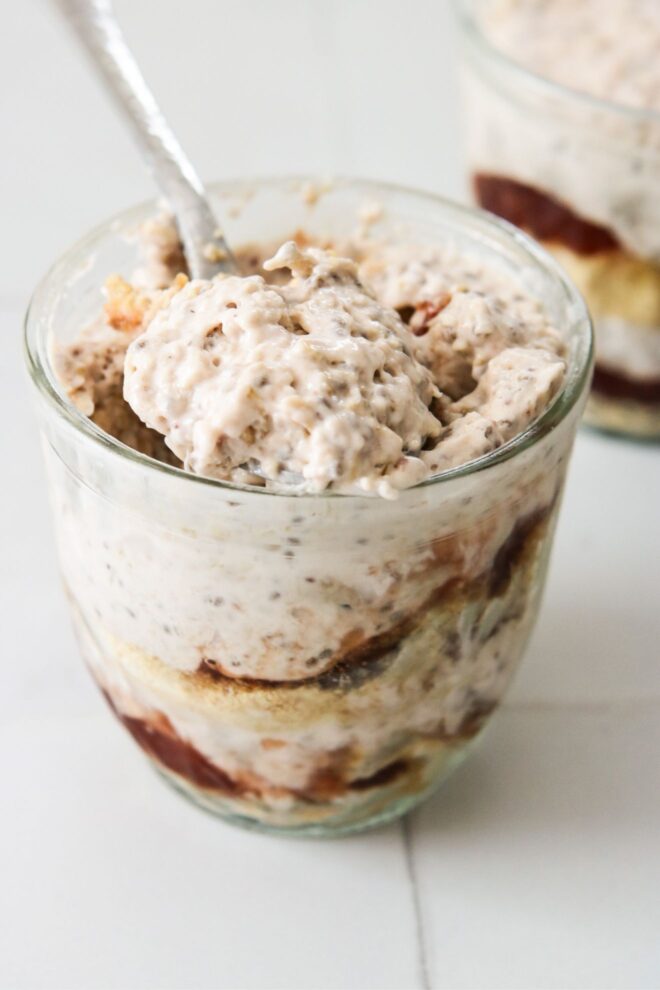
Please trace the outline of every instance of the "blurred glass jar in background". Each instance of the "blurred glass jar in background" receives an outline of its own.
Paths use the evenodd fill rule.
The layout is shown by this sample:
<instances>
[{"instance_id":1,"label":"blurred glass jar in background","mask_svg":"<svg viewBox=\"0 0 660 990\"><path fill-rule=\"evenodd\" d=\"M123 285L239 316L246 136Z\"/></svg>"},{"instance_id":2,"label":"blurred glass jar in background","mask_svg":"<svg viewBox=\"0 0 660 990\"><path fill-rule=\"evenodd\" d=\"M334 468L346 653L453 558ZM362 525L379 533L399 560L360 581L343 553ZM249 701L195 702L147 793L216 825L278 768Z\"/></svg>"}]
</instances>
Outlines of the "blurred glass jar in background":
<instances>
[{"instance_id":1,"label":"blurred glass jar in background","mask_svg":"<svg viewBox=\"0 0 660 990\"><path fill-rule=\"evenodd\" d=\"M336 495L291 496L195 476L139 453L107 435L68 402L54 376L48 341L73 339L98 310L99 288L109 271L132 272L137 248L125 236L152 213L153 204L127 213L89 235L57 264L36 293L27 320L28 361L37 394L62 573L84 659L115 714L165 778L196 803L232 821L268 830L330 834L369 826L403 813L434 789L465 754L499 704L521 657L537 613L565 475L591 372L591 330L583 302L555 263L528 238L483 214L429 196L369 183L336 182L310 211L296 182L224 185L214 191L232 244L274 243L299 228L318 240L350 237L365 200L383 206L375 235L420 244L450 245L511 275L542 304L567 343L567 373L562 389L539 419L513 440L479 459L400 493L398 500Z\"/></svg>"},{"instance_id":2,"label":"blurred glass jar in background","mask_svg":"<svg viewBox=\"0 0 660 990\"><path fill-rule=\"evenodd\" d=\"M491 44L481 18L488 0L455 0L462 37L462 66L466 152L472 195L479 205L524 229L555 255L588 301L596 331L596 364L591 396L585 417L592 425L634 436L660 438L660 112L618 105L572 90L533 73Z\"/></svg>"}]
</instances>

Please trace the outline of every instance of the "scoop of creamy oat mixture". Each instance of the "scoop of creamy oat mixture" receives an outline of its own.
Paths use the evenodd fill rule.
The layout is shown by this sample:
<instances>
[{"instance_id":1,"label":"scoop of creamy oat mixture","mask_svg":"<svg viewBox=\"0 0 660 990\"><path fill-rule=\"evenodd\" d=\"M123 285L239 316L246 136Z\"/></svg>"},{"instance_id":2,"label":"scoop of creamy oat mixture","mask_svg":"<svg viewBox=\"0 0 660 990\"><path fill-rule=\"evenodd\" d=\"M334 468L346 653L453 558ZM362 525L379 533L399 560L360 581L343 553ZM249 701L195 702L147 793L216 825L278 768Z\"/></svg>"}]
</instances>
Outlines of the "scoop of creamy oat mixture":
<instances>
[{"instance_id":1,"label":"scoop of creamy oat mixture","mask_svg":"<svg viewBox=\"0 0 660 990\"><path fill-rule=\"evenodd\" d=\"M660 109L660 3L655 0L523 0L485 0L480 9L485 31L494 44L514 59L538 74L573 89L621 104L639 108Z\"/></svg>"},{"instance_id":2,"label":"scoop of creamy oat mixture","mask_svg":"<svg viewBox=\"0 0 660 990\"><path fill-rule=\"evenodd\" d=\"M374 492L387 497L438 472L480 457L522 432L545 409L561 386L565 370L563 339L550 325L543 307L514 280L463 253L444 248L363 240L341 245L354 261L315 247L286 243L262 268L266 275L220 276L211 281L188 281L184 274L175 275L177 242L161 217L146 235L151 276L132 285L115 276L107 281L104 316L55 354L56 370L72 401L104 430L142 452L210 477L302 491ZM256 269L259 252L250 247L248 271Z\"/></svg>"},{"instance_id":3,"label":"scoop of creamy oat mixture","mask_svg":"<svg viewBox=\"0 0 660 990\"><path fill-rule=\"evenodd\" d=\"M264 266L267 271L288 268L293 274L287 285L268 285L261 276L220 276L211 281L188 282L149 322L144 333L131 343L126 354L124 396L143 423L165 435L167 444L191 471L211 477L242 480L255 473L275 482L300 482L309 491L321 491L330 486L371 490L414 483L427 473L418 455L425 443L439 435L441 424L428 407L440 396L429 371L412 356L410 334L395 311L382 306L359 282L355 262L312 248L302 250L289 241Z\"/></svg>"}]
</instances>

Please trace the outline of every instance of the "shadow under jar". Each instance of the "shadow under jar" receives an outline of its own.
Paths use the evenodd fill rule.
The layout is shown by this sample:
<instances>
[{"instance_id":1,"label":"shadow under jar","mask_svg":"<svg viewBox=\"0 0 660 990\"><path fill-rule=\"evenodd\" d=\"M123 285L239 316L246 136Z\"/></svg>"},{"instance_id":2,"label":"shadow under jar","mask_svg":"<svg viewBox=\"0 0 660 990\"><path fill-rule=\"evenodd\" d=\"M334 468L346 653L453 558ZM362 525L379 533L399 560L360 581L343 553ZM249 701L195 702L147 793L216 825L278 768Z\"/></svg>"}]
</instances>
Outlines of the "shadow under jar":
<instances>
[{"instance_id":1,"label":"shadow under jar","mask_svg":"<svg viewBox=\"0 0 660 990\"><path fill-rule=\"evenodd\" d=\"M278 241L298 226L314 237L343 239L352 233L360 206L375 199L384 207L373 236L455 246L512 275L543 304L567 343L567 373L562 389L539 419L520 436L484 457L401 492L397 500L341 495L286 495L197 477L138 453L112 439L70 405L56 382L48 354L48 338L71 339L98 308L98 287L109 271L131 272L136 249L122 236L152 212L153 204L123 214L87 237L55 266L36 293L27 318L28 362L36 389L62 572L83 656L114 713L163 775L194 802L236 823L286 833L333 834L373 825L403 813L430 792L467 752L503 696L535 621L567 465L592 368L590 325L583 302L552 260L523 235L484 215L423 194L367 183L339 180L310 208L292 181L218 185L213 193L232 244Z\"/></svg>"},{"instance_id":2,"label":"shadow under jar","mask_svg":"<svg viewBox=\"0 0 660 990\"><path fill-rule=\"evenodd\" d=\"M660 438L660 112L612 104L565 87L529 71L491 44L481 20L486 0L455 0L462 37L462 83L466 155L473 198L479 205L527 231L555 255L585 297L593 318L596 338L596 366L585 421L600 428L639 437Z\"/></svg>"}]
</instances>

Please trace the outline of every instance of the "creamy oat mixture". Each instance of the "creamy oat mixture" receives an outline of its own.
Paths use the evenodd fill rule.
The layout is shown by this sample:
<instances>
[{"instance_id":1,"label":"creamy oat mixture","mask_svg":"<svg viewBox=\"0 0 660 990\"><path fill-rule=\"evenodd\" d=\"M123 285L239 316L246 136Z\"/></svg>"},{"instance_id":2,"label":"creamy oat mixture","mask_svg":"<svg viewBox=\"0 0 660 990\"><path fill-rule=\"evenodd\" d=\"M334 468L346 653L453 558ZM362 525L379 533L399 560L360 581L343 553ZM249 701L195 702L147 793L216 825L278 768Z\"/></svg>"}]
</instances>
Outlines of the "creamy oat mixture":
<instances>
[{"instance_id":1,"label":"creamy oat mixture","mask_svg":"<svg viewBox=\"0 0 660 990\"><path fill-rule=\"evenodd\" d=\"M147 262L131 285L117 276L107 282L105 316L55 356L58 374L75 404L107 431L140 450L205 476L297 491L373 492L387 497L434 474L485 454L520 433L541 413L559 389L565 372L564 345L541 307L512 280L450 250L368 242L342 246L342 254L288 242L263 264L263 275L220 275L210 282L173 274L182 265L171 226L160 218L145 229Z\"/></svg>"},{"instance_id":2,"label":"creamy oat mixture","mask_svg":"<svg viewBox=\"0 0 660 990\"><path fill-rule=\"evenodd\" d=\"M511 57L536 73L572 89L625 106L660 110L660 3L656 0L487 0L481 7L484 25L491 40Z\"/></svg>"},{"instance_id":3,"label":"creamy oat mixture","mask_svg":"<svg viewBox=\"0 0 660 990\"><path fill-rule=\"evenodd\" d=\"M293 276L285 286L269 286L261 276L225 276L188 283L149 323L145 331L127 348L124 396L142 421L165 436L167 444L191 471L205 476L251 481L251 470L275 482L300 484L310 491L321 491L332 485L369 489L396 474L406 486L426 474L417 454L428 440L437 437L442 427L428 407L439 395L428 370L411 356L410 335L397 313L380 305L359 283L355 263L315 249L302 249L289 241L265 266L266 270L291 269Z\"/></svg>"}]
</instances>

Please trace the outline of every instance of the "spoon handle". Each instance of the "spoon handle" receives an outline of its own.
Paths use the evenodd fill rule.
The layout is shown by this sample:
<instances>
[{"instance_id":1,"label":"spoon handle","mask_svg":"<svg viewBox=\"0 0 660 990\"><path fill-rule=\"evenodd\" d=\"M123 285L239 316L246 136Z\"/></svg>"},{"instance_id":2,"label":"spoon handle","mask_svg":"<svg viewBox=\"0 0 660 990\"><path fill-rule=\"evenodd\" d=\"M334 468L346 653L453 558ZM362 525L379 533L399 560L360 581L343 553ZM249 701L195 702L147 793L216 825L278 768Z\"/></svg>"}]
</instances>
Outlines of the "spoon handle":
<instances>
[{"instance_id":1,"label":"spoon handle","mask_svg":"<svg viewBox=\"0 0 660 990\"><path fill-rule=\"evenodd\" d=\"M131 127L144 157L157 183L174 212L192 277L209 278L221 271L236 271L236 263L210 207L202 183L166 121L144 79L135 59L125 41L108 0L55 0L76 33Z\"/></svg>"}]
</instances>

